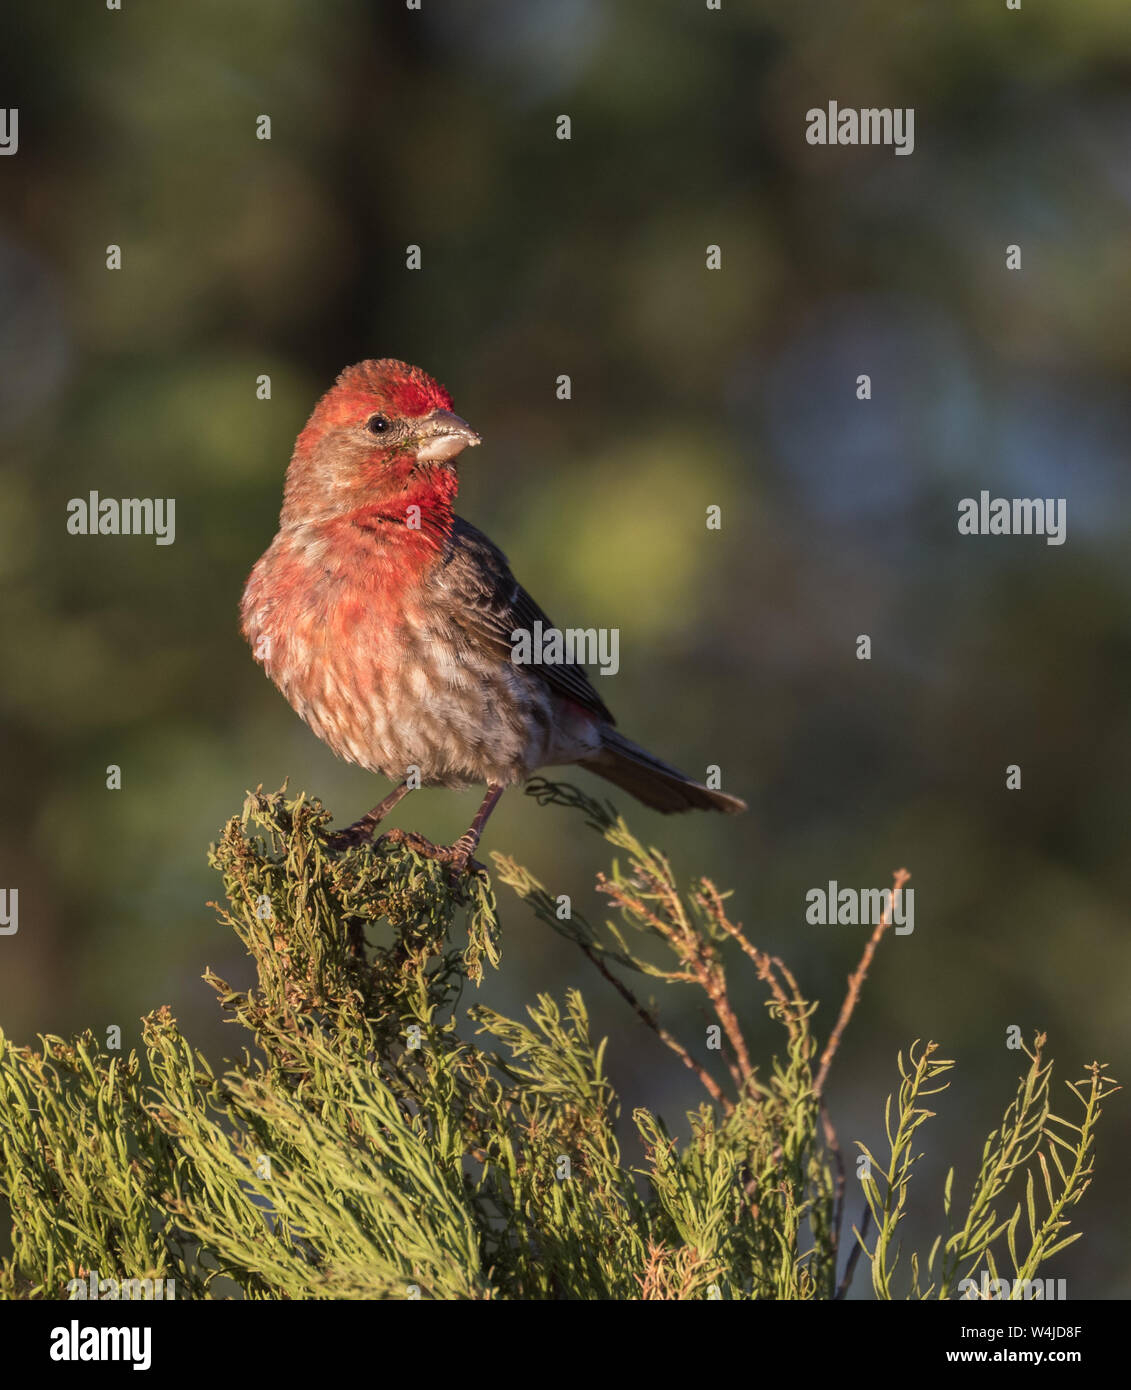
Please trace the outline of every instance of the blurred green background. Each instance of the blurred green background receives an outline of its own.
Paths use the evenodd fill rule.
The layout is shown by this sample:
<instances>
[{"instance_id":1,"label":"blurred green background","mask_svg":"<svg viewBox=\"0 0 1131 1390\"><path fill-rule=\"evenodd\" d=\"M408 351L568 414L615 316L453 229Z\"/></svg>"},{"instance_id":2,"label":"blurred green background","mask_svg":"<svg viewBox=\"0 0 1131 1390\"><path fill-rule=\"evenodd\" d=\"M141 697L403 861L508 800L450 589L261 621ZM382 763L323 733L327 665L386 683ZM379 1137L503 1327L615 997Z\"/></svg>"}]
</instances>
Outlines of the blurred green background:
<instances>
[{"instance_id":1,"label":"blurred green background","mask_svg":"<svg viewBox=\"0 0 1131 1390\"><path fill-rule=\"evenodd\" d=\"M489 533L557 623L621 628L621 672L596 682L627 733L698 777L714 762L751 814L666 820L617 796L635 829L734 892L734 912L761 946L786 957L830 1024L867 930L805 924L805 891L828 882L881 887L906 863L917 895L915 934L886 942L829 1083L840 1140L878 1145L898 1048L931 1037L959 1064L925 1139L910 1240L939 1228L945 1165L965 1188L1025 1060L1004 1047L1007 1026L1048 1030L1061 1081L1097 1056L1128 1081L1131 550L1127 543L1131 353L1131 8L1105 0L1006 11L1004 3L703 3L699 0L426 0L419 14L389 2L246 0L106 9L20 0L7 9L0 96L20 113L18 155L0 161L0 560L4 638L1 886L19 887L19 935L0 938L0 1024L11 1037L117 1023L130 1047L140 1013L165 1002L214 1057L229 1043L201 970L245 980L240 954L205 904L219 892L205 850L250 786L307 788L348 824L386 792L384 782L334 760L264 679L237 633L237 605L247 571L272 537L293 436L341 366L374 355L409 359L444 381L486 445L464 459L460 512ZM501 889L505 960L481 997L513 1013L538 991L582 985L625 1103L654 1106L678 1129L694 1084L583 961ZM1077 1214L1084 1238L1049 1267L1075 1298L1129 1296L1127 1108L1117 1096L1101 1129L1097 1181ZM573 816L509 793L486 836L592 915L605 847ZM1068 543L958 536L956 502L980 492L1067 498ZM828 104L915 107L915 153L808 146L804 112ZM67 535L66 502L94 488L104 496L176 497L176 542ZM426 791L393 817L439 840L465 829L479 794ZM758 989L735 962L736 991L755 1046L772 1042ZM701 1056L705 1020L696 999L669 998L670 1018ZM1005 271L1006 244L1022 245L1023 271ZM1022 765L1022 791L1005 791L1006 764ZM405 270L407 244L422 246L423 270ZM123 270L104 268L108 244L122 246ZM855 660L859 633L872 636L873 660ZM722 247L722 271L705 270L707 245ZM873 400L856 400L858 374L872 376ZM107 765L122 766L122 790L106 790ZM554 398L560 373L572 377L573 400Z\"/></svg>"}]
</instances>

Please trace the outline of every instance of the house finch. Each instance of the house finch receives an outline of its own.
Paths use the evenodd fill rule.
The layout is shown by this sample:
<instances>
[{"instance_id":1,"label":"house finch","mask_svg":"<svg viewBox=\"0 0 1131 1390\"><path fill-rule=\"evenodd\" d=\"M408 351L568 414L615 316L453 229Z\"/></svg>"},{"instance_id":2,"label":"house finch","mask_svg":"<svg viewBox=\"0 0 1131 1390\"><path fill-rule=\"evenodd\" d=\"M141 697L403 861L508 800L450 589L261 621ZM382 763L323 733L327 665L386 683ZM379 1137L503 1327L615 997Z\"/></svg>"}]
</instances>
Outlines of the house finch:
<instances>
[{"instance_id":1,"label":"house finch","mask_svg":"<svg viewBox=\"0 0 1131 1390\"><path fill-rule=\"evenodd\" d=\"M355 841L365 838L412 785L486 786L487 794L467 833L444 850L419 842L463 871L503 790L545 765L577 763L664 813L699 808L738 813L745 803L697 783L623 737L580 664L515 664L512 642L541 623L540 633L554 626L512 576L504 554L480 532L452 512L458 488L455 459L481 439L453 410L449 393L419 369L388 358L348 367L317 404L295 446L287 473L279 531L249 577L241 605L242 631L268 674L303 719L339 756L399 783L387 798L345 833Z\"/></svg>"}]
</instances>

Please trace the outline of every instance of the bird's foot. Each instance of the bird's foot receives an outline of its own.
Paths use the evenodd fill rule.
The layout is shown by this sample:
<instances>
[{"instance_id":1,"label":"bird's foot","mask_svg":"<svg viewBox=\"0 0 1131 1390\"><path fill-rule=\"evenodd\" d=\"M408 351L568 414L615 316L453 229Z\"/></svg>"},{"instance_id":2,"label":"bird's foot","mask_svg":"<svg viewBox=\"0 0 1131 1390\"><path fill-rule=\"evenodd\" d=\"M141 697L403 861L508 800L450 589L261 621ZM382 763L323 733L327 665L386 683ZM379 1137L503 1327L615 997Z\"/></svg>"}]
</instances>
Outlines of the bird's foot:
<instances>
[{"instance_id":1,"label":"bird's foot","mask_svg":"<svg viewBox=\"0 0 1131 1390\"><path fill-rule=\"evenodd\" d=\"M331 833L328 837L329 843L336 849L356 848L371 841L374 830L374 826L363 819L340 831Z\"/></svg>"},{"instance_id":2,"label":"bird's foot","mask_svg":"<svg viewBox=\"0 0 1131 1390\"><path fill-rule=\"evenodd\" d=\"M453 880L457 880L466 874L486 873L486 867L471 857L478 843L478 836L473 840L466 834L450 846L437 846L418 833L394 829L380 836L378 843L389 843L403 846L421 856L449 864Z\"/></svg>"},{"instance_id":3,"label":"bird's foot","mask_svg":"<svg viewBox=\"0 0 1131 1390\"><path fill-rule=\"evenodd\" d=\"M453 878L457 879L466 874L473 876L481 874L486 875L486 867L472 856L479 843L479 835L465 834L444 852L450 865Z\"/></svg>"}]
</instances>

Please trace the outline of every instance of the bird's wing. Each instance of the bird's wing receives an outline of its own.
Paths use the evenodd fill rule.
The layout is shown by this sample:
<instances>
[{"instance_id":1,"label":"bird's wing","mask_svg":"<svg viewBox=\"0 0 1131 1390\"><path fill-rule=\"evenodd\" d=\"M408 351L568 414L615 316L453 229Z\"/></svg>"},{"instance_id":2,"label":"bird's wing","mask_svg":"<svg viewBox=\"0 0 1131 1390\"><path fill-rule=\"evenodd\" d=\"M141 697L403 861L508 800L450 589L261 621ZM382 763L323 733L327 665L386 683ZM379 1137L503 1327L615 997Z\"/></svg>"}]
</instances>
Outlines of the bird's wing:
<instances>
[{"instance_id":1,"label":"bird's wing","mask_svg":"<svg viewBox=\"0 0 1131 1390\"><path fill-rule=\"evenodd\" d=\"M504 554L481 532L460 518L455 518L451 541L444 559L432 577L433 583L445 589L454 601L449 608L470 639L488 647L509 662L514 651L510 635L518 629L532 633L535 622L541 622L543 631L555 626L546 614L514 578ZM616 721L596 691L582 666L570 663L531 665L530 673L542 679L556 693L577 703L611 725Z\"/></svg>"}]
</instances>

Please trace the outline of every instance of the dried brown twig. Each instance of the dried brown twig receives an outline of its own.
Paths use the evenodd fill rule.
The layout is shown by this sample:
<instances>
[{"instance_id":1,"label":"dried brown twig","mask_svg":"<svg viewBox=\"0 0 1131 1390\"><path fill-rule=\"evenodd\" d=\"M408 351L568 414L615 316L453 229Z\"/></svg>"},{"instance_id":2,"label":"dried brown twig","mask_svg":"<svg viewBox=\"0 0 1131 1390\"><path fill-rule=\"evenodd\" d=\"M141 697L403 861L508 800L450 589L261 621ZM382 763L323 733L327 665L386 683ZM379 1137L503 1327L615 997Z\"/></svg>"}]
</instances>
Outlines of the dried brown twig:
<instances>
[{"instance_id":1,"label":"dried brown twig","mask_svg":"<svg viewBox=\"0 0 1131 1390\"><path fill-rule=\"evenodd\" d=\"M835 1026L820 1060L819 1069L814 1089L818 1097L822 1094L830 1067L844 1032L858 1002L861 989L881 938L891 924L886 908L864 949L859 965L848 980L848 990ZM892 905L911 875L908 870L900 868L893 874Z\"/></svg>"}]
</instances>

